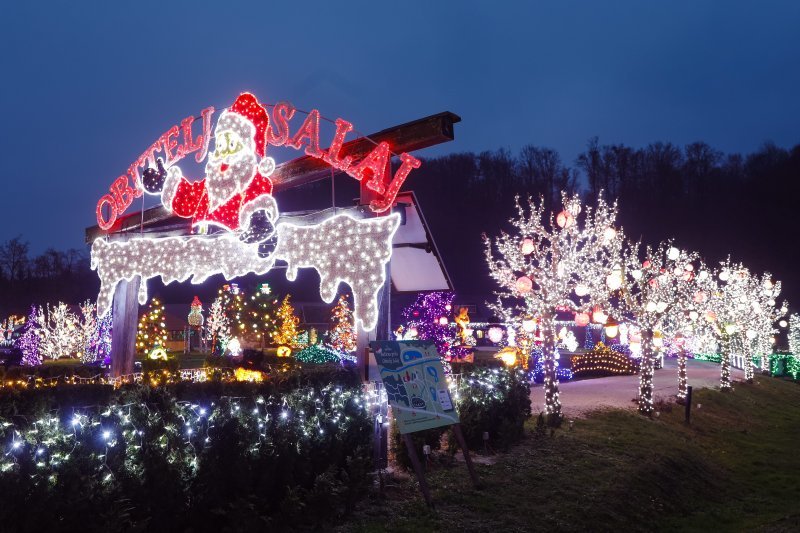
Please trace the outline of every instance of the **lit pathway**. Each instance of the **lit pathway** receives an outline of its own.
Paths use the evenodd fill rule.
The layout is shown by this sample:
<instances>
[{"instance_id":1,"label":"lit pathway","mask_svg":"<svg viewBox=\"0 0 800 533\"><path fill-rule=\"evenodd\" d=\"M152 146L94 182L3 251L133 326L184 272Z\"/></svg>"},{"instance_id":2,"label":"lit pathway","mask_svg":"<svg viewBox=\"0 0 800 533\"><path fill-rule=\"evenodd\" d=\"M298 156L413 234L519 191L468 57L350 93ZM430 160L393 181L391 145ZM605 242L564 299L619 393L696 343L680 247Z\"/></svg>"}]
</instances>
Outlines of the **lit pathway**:
<instances>
[{"instance_id":1,"label":"lit pathway","mask_svg":"<svg viewBox=\"0 0 800 533\"><path fill-rule=\"evenodd\" d=\"M633 401L638 393L639 375L626 375L575 381L567 381L560 384L562 408L566 417L579 417L592 410L602 407L611 407L636 409L637 404ZM719 387L720 364L689 360L687 366L688 384L696 389ZM677 361L673 358L667 358L663 369L656 370L654 380L654 399L673 400L677 393ZM544 409L544 392L541 384L536 384L532 389L531 395L533 415L537 414ZM744 380L743 370L731 368L733 381Z\"/></svg>"}]
</instances>

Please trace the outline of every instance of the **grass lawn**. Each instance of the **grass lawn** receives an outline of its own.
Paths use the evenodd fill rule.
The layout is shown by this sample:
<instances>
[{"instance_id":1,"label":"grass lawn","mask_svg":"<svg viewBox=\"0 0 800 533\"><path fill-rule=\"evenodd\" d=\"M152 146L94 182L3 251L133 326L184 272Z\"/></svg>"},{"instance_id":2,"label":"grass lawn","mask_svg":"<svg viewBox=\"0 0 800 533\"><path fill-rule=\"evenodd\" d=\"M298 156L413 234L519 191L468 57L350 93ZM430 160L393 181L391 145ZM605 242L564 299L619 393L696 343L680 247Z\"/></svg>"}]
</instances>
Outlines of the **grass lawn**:
<instances>
[{"instance_id":1,"label":"grass lawn","mask_svg":"<svg viewBox=\"0 0 800 533\"><path fill-rule=\"evenodd\" d=\"M660 405L660 416L649 421L633 412L610 410L594 413L590 418L577 420L572 430L565 428L535 436L535 419L530 421L527 440L507 454L494 456L494 464L478 465L478 474L487 486L481 491L473 490L463 463L436 469L427 475L436 505L435 511L426 510L413 477L389 477L384 501L374 495L340 529L344 531L495 531L554 530L605 531L609 530L738 531L761 529L772 531L799 531L800 523L800 383L768 377L757 377L754 385L738 384L731 395L708 389L695 392L691 427L683 423L683 406Z\"/></svg>"}]
</instances>

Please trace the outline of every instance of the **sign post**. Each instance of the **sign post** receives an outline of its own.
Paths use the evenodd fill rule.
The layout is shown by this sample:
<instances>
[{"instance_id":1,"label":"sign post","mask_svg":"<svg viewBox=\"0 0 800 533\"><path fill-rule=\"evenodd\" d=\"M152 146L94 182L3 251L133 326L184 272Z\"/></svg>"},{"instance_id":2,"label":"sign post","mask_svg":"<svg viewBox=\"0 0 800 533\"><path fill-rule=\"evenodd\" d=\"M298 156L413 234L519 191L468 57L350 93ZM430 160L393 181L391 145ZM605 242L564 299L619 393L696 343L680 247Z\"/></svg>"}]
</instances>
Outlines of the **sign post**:
<instances>
[{"instance_id":1,"label":"sign post","mask_svg":"<svg viewBox=\"0 0 800 533\"><path fill-rule=\"evenodd\" d=\"M420 487L427 504L433 506L432 500L420 460L410 435L411 433L444 426L454 425L454 434L459 445L462 449L472 482L476 488L480 488L480 483L475 472L459 423L459 417L451 397L447 381L439 355L432 342L426 341L378 341L369 343L374 353L383 385L397 425L408 450L409 456L420 484Z\"/></svg>"}]
</instances>

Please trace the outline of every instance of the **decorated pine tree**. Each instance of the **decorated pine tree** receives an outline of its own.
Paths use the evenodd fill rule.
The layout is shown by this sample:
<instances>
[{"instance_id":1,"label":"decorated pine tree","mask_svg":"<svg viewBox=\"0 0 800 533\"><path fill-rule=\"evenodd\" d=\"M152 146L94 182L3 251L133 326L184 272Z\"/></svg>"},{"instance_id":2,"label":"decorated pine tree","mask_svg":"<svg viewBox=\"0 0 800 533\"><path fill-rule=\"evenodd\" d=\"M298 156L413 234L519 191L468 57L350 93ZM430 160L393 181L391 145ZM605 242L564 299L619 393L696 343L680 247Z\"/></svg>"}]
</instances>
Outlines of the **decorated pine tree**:
<instances>
[{"instance_id":1,"label":"decorated pine tree","mask_svg":"<svg viewBox=\"0 0 800 533\"><path fill-rule=\"evenodd\" d=\"M336 351L343 353L350 353L356 350L356 330L352 311L348 303L348 299L346 295L341 295L336 305L331 312L331 328L329 332L329 345Z\"/></svg>"},{"instance_id":2,"label":"decorated pine tree","mask_svg":"<svg viewBox=\"0 0 800 533\"><path fill-rule=\"evenodd\" d=\"M266 283L261 283L250 297L246 311L246 318L245 322L249 334L255 337L255 341L259 344L263 346L276 326L276 321L278 304L278 300L272 292L270 286Z\"/></svg>"},{"instance_id":3,"label":"decorated pine tree","mask_svg":"<svg viewBox=\"0 0 800 533\"><path fill-rule=\"evenodd\" d=\"M290 302L290 295L287 294L284 298L276 313L276 324L272 331L272 341L279 346L295 346L299 332L298 327L300 320L295 314L294 308Z\"/></svg>"},{"instance_id":4,"label":"decorated pine tree","mask_svg":"<svg viewBox=\"0 0 800 533\"><path fill-rule=\"evenodd\" d=\"M235 282L223 286L218 292L218 296L221 300L221 305L229 324L231 337L241 340L247 336L248 313L246 307L247 300L244 293Z\"/></svg>"},{"instance_id":5,"label":"decorated pine tree","mask_svg":"<svg viewBox=\"0 0 800 533\"><path fill-rule=\"evenodd\" d=\"M137 335L137 351L141 352L148 353L158 346L162 347L166 347L167 335L163 305L158 298L153 298L150 302L146 311L140 318Z\"/></svg>"},{"instance_id":6,"label":"decorated pine tree","mask_svg":"<svg viewBox=\"0 0 800 533\"><path fill-rule=\"evenodd\" d=\"M213 354L217 355L221 355L224 351L231 337L231 328L223 306L223 302L221 297L217 297L213 302L209 310L208 318L206 322L207 339L211 342L211 349Z\"/></svg>"},{"instance_id":7,"label":"decorated pine tree","mask_svg":"<svg viewBox=\"0 0 800 533\"><path fill-rule=\"evenodd\" d=\"M36 307L32 306L31 310L25 323L22 334L16 341L16 347L21 350L22 354L21 364L24 366L37 366L42 364L42 358L39 348L40 343L41 327L38 321L40 314Z\"/></svg>"}]
</instances>

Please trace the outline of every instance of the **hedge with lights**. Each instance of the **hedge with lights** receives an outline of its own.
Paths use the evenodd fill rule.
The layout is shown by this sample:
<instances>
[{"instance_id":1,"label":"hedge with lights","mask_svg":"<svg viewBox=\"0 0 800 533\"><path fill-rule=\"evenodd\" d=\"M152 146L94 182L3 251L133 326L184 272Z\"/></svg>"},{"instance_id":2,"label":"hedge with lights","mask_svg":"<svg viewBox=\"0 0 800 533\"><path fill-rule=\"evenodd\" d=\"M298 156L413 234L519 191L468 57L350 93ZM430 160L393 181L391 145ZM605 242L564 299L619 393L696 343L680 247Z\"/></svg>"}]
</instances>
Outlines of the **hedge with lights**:
<instances>
[{"instance_id":1,"label":"hedge with lights","mask_svg":"<svg viewBox=\"0 0 800 533\"><path fill-rule=\"evenodd\" d=\"M613 350L600 343L598 343L593 350L584 354L577 354L572 356L572 372L575 377L598 377L625 374L629 375L636 374L638 370L637 365L630 357Z\"/></svg>"},{"instance_id":2,"label":"hedge with lights","mask_svg":"<svg viewBox=\"0 0 800 533\"><path fill-rule=\"evenodd\" d=\"M257 384L215 380L203 383L182 382L165 387L129 385L116 389L106 385L65 385L35 389L6 389L0 392L0 442L5 453L0 458L0 523L28 530L208 530L321 526L350 510L363 491L371 464L370 443L372 425L358 379L340 368L322 368L308 375L289 372L277 379Z\"/></svg>"}]
</instances>

